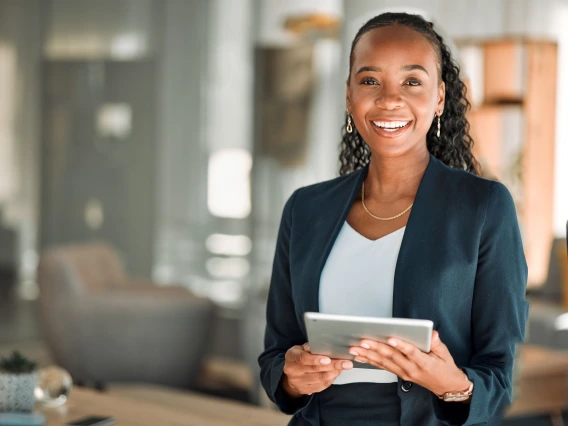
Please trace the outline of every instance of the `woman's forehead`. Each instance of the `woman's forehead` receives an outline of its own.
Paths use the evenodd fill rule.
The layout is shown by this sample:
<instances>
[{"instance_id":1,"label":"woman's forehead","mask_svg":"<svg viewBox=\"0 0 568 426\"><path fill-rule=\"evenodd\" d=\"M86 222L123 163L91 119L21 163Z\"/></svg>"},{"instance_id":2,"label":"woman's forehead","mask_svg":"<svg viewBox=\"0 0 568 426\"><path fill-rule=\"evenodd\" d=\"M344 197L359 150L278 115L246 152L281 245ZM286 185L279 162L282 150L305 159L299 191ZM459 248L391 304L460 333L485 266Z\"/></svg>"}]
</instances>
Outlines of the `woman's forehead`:
<instances>
[{"instance_id":1,"label":"woman's forehead","mask_svg":"<svg viewBox=\"0 0 568 426\"><path fill-rule=\"evenodd\" d=\"M353 67L370 65L381 66L380 62L408 62L417 63L425 67L436 69L437 59L436 53L432 45L422 34L403 25L390 25L371 30L363 35L355 46L353 53L354 58ZM403 63L400 65L412 65L409 63Z\"/></svg>"}]
</instances>

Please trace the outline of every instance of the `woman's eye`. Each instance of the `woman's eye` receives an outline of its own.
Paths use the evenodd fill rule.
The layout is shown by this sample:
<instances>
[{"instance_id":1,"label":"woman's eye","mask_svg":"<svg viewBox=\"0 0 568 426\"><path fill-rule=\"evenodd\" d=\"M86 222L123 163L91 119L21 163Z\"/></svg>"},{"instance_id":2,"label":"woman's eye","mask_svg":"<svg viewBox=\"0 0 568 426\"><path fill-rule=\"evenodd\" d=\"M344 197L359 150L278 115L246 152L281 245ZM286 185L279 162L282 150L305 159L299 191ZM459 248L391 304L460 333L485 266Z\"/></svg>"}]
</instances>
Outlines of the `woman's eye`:
<instances>
[{"instance_id":1,"label":"woman's eye","mask_svg":"<svg viewBox=\"0 0 568 426\"><path fill-rule=\"evenodd\" d=\"M375 79L368 77L367 78L363 78L361 81L361 84L368 85L377 85L378 83Z\"/></svg>"},{"instance_id":2,"label":"woman's eye","mask_svg":"<svg viewBox=\"0 0 568 426\"><path fill-rule=\"evenodd\" d=\"M421 81L417 80L411 80L407 81L407 83L409 86L417 86L421 85Z\"/></svg>"}]
</instances>

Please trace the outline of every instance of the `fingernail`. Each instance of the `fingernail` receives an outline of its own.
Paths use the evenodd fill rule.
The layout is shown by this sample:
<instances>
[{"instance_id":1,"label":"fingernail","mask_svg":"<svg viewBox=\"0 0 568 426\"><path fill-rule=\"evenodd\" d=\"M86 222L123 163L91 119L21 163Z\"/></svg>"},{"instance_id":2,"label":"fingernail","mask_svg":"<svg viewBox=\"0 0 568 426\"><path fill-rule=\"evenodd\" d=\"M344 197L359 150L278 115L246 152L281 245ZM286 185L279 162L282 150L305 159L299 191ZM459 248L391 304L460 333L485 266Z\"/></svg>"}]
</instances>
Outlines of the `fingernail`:
<instances>
[{"instance_id":1,"label":"fingernail","mask_svg":"<svg viewBox=\"0 0 568 426\"><path fill-rule=\"evenodd\" d=\"M390 345L394 347L396 347L398 343L397 341L393 339L390 339L386 342Z\"/></svg>"},{"instance_id":2,"label":"fingernail","mask_svg":"<svg viewBox=\"0 0 568 426\"><path fill-rule=\"evenodd\" d=\"M354 356L358 356L359 355L356 351L352 350L350 350L349 353Z\"/></svg>"},{"instance_id":3,"label":"fingernail","mask_svg":"<svg viewBox=\"0 0 568 426\"><path fill-rule=\"evenodd\" d=\"M330 364L331 362L332 361L328 358L321 358L320 361L321 364L326 365Z\"/></svg>"},{"instance_id":4,"label":"fingernail","mask_svg":"<svg viewBox=\"0 0 568 426\"><path fill-rule=\"evenodd\" d=\"M357 358L354 360L360 363L366 364L367 362L361 359L357 359Z\"/></svg>"},{"instance_id":5,"label":"fingernail","mask_svg":"<svg viewBox=\"0 0 568 426\"><path fill-rule=\"evenodd\" d=\"M360 346L366 349L370 349L370 345L366 343L362 343Z\"/></svg>"},{"instance_id":6,"label":"fingernail","mask_svg":"<svg viewBox=\"0 0 568 426\"><path fill-rule=\"evenodd\" d=\"M351 369L353 366L351 362L344 362L343 364L342 362L342 367L345 369Z\"/></svg>"}]
</instances>

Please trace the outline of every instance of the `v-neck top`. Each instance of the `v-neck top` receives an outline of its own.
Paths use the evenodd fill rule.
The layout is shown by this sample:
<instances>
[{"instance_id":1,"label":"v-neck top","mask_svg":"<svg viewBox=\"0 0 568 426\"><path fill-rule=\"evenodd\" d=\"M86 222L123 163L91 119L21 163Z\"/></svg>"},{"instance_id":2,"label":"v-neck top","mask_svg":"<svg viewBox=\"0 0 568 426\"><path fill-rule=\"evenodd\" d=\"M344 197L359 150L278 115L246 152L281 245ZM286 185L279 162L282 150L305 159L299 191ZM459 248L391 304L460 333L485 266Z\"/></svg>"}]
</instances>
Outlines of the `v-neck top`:
<instances>
[{"instance_id":1,"label":"v-neck top","mask_svg":"<svg viewBox=\"0 0 568 426\"><path fill-rule=\"evenodd\" d=\"M333 246L322 272L320 280L319 297L320 313L381 317L392 317L395 268L406 226L401 228L376 240L371 240L358 233L345 221ZM355 368L342 372L333 385L362 382L391 383L397 381L397 375L384 370L364 368Z\"/></svg>"}]
</instances>

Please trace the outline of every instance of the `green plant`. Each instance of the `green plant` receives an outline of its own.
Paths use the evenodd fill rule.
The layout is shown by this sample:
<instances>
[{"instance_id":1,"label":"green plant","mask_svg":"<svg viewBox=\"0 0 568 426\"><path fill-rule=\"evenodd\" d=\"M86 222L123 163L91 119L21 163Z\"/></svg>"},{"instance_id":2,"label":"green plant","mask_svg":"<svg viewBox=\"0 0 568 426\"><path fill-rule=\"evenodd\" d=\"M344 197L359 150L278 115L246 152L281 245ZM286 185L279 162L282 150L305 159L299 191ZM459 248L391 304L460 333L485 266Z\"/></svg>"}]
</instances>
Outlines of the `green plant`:
<instances>
[{"instance_id":1,"label":"green plant","mask_svg":"<svg viewBox=\"0 0 568 426\"><path fill-rule=\"evenodd\" d=\"M35 370L37 363L29 360L23 356L20 352L14 351L12 355L8 358L2 357L0 361L0 372L12 374L22 374L29 373Z\"/></svg>"}]
</instances>

